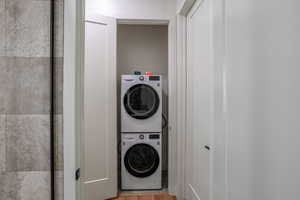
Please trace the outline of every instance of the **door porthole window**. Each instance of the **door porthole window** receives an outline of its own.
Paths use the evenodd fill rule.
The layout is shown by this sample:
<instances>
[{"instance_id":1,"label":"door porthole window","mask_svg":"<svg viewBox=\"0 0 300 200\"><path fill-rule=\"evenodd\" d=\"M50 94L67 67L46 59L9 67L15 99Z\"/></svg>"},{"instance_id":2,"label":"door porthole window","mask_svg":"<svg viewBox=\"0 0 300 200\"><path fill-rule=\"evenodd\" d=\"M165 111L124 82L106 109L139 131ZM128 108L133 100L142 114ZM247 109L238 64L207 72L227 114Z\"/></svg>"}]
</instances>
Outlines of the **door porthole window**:
<instances>
[{"instance_id":1,"label":"door porthole window","mask_svg":"<svg viewBox=\"0 0 300 200\"><path fill-rule=\"evenodd\" d=\"M126 153L124 160L125 167L130 174L136 177L138 177L142 178L150 176L155 173L159 166L160 161L159 156L159 155L155 149L151 146L147 144L141 143L142 144L137 144L131 147Z\"/></svg>"},{"instance_id":2,"label":"door porthole window","mask_svg":"<svg viewBox=\"0 0 300 200\"><path fill-rule=\"evenodd\" d=\"M130 88L126 93L123 101L126 112L132 117L138 119L146 119L154 115L158 109L160 104L160 100L158 95L156 91L150 86L145 84L137 84Z\"/></svg>"}]
</instances>

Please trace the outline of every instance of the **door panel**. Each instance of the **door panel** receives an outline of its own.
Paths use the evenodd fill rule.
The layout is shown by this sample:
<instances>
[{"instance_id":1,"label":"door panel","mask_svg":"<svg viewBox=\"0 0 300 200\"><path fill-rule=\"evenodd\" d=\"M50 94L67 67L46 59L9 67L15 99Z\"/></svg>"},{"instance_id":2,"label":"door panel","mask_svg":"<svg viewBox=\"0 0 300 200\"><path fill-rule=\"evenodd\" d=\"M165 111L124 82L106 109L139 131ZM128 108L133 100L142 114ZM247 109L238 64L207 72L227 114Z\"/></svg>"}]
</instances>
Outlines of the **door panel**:
<instances>
[{"instance_id":1,"label":"door panel","mask_svg":"<svg viewBox=\"0 0 300 200\"><path fill-rule=\"evenodd\" d=\"M82 139L82 148L84 152L82 156L83 170L82 184L83 186L82 199L87 200L102 200L117 196L117 151L116 96L116 20L111 18L97 16L95 17L88 17L85 23L85 58L84 81L84 131Z\"/></svg>"},{"instance_id":2,"label":"door panel","mask_svg":"<svg viewBox=\"0 0 300 200\"><path fill-rule=\"evenodd\" d=\"M187 137L187 169L186 198L190 200L209 200L210 198L210 152L205 146L210 146L210 138L212 134L213 128L213 71L211 63L211 33L209 0L200 1L200 0L195 3L188 16L187 21L187 35L188 39L187 44L188 53L187 58L187 78L188 82L187 95L188 110L187 117L188 130Z\"/></svg>"}]
</instances>

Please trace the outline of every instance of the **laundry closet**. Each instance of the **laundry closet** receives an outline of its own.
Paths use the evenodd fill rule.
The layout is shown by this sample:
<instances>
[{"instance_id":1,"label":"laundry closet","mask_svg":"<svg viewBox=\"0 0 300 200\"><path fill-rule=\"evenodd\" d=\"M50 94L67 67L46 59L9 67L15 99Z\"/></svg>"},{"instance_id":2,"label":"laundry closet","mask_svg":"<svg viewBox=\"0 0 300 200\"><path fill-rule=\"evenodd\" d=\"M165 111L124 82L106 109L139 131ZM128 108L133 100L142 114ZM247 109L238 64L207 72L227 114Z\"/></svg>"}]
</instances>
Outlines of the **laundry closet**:
<instances>
[{"instance_id":1,"label":"laundry closet","mask_svg":"<svg viewBox=\"0 0 300 200\"><path fill-rule=\"evenodd\" d=\"M201 70L205 71L210 66L202 63L210 58L205 56L201 60L197 54L201 46L203 53L209 52L209 44L202 45L198 43L205 41L210 41L205 34L201 41L196 37L198 29L187 29L191 40L187 43L186 28L197 26L198 21L205 17L199 11L200 0L193 6L196 10L191 13L189 20L182 16L176 15L176 2L167 0L151 3L147 0L129 4L125 1L109 1L100 6L96 0L89 8L84 21L84 63L82 83L83 93L78 98L82 98L83 106L80 111L81 127L79 155L80 181L80 198L86 200L105 200L125 194L157 192L171 198L175 196L180 200L185 196L200 196L205 199L208 195L210 158L209 127L202 129L202 127L210 126L212 117L207 117L212 112L210 103L203 98L207 98L213 93L205 88L210 80ZM196 47L187 54L185 45ZM203 30L210 31L209 27L203 24ZM206 193L197 194L203 188ZM198 100L203 103L197 105ZM200 173L198 168L203 168Z\"/></svg>"},{"instance_id":2,"label":"laundry closet","mask_svg":"<svg viewBox=\"0 0 300 200\"><path fill-rule=\"evenodd\" d=\"M128 193L137 191L168 192L169 188L169 182L173 179L173 189L176 166L171 167L174 174L170 175L170 161L174 163L176 151L170 151L171 146L176 149L175 143L170 141L169 137L171 124L174 123L174 118L170 117L170 105L174 105L175 98L169 98L169 91L175 84L170 84L169 73L177 68L175 64L169 57L176 58L170 53L175 51L174 44L170 38L174 33L171 28L173 23L167 20L127 20L98 15L92 15L86 17L85 26L85 59L84 82L84 132L82 140L82 155L81 159L84 164L82 173L86 181L83 182L85 195L101 196L105 198L117 196L117 193Z\"/></svg>"},{"instance_id":3,"label":"laundry closet","mask_svg":"<svg viewBox=\"0 0 300 200\"><path fill-rule=\"evenodd\" d=\"M119 23L117 26L117 77L118 139L119 146L118 153L118 163L119 184L121 191L148 190L158 190L167 189L168 163L168 25L130 24Z\"/></svg>"}]
</instances>

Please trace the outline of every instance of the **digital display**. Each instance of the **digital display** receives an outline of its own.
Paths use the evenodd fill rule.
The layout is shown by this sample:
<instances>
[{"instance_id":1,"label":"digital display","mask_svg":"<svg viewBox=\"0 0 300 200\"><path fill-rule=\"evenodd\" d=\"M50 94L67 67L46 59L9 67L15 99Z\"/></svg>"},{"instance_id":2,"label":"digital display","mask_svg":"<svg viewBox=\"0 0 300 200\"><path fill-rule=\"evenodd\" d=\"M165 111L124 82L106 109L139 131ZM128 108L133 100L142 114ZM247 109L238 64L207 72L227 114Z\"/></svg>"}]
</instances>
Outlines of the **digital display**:
<instances>
[{"instance_id":1,"label":"digital display","mask_svg":"<svg viewBox=\"0 0 300 200\"><path fill-rule=\"evenodd\" d=\"M158 134L151 134L150 136L149 134L149 139L159 139L160 137L160 135Z\"/></svg>"},{"instance_id":2,"label":"digital display","mask_svg":"<svg viewBox=\"0 0 300 200\"><path fill-rule=\"evenodd\" d=\"M152 81L159 81L160 80L160 76L149 76L149 80Z\"/></svg>"}]
</instances>

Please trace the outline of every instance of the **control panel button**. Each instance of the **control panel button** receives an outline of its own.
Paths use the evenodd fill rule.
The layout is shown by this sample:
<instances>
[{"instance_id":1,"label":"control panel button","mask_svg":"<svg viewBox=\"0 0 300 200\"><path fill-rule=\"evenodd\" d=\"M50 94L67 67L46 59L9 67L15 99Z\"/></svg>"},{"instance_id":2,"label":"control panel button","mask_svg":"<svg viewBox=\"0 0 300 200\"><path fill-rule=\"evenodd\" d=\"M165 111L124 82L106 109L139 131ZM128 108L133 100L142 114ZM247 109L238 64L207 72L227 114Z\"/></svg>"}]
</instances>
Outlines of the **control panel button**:
<instances>
[{"instance_id":1,"label":"control panel button","mask_svg":"<svg viewBox=\"0 0 300 200\"><path fill-rule=\"evenodd\" d=\"M142 141L144 139L144 135L139 135L139 137Z\"/></svg>"},{"instance_id":2,"label":"control panel button","mask_svg":"<svg viewBox=\"0 0 300 200\"><path fill-rule=\"evenodd\" d=\"M139 79L140 81L144 81L144 76L140 76Z\"/></svg>"}]
</instances>

